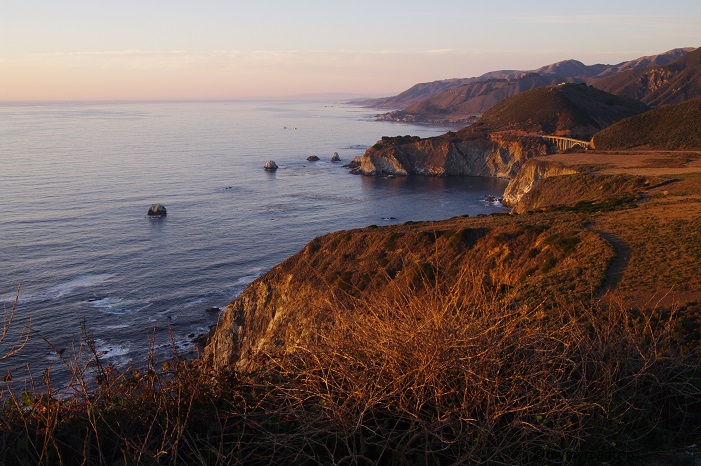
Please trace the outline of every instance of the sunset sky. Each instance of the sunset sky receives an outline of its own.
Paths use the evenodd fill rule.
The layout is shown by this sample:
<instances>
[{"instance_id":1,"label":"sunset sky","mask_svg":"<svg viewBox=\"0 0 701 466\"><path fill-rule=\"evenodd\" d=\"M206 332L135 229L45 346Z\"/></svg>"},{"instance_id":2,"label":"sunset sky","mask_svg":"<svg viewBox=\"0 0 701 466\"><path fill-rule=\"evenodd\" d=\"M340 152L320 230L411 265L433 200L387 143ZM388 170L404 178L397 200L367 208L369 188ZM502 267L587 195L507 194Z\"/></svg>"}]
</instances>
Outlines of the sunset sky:
<instances>
[{"instance_id":1,"label":"sunset sky","mask_svg":"<svg viewBox=\"0 0 701 466\"><path fill-rule=\"evenodd\" d=\"M572 57L587 64L615 63L676 48L701 46L701 0L538 1L471 1L359 0L344 2L305 0L213 1L157 0L0 0L0 101L89 100L170 100L270 98L317 93L350 93L370 96L393 95L419 82L474 76L497 69L530 69Z\"/></svg>"}]
</instances>

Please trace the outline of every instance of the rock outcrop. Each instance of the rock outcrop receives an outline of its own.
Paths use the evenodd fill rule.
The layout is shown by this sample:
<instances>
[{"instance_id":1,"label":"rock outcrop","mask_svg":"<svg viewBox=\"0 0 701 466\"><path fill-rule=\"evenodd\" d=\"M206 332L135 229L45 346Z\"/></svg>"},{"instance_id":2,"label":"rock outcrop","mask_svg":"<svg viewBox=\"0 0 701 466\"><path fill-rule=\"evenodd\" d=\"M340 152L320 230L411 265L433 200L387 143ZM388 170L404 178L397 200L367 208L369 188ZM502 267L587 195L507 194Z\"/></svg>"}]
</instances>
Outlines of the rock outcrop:
<instances>
[{"instance_id":1,"label":"rock outcrop","mask_svg":"<svg viewBox=\"0 0 701 466\"><path fill-rule=\"evenodd\" d=\"M546 155L549 149L548 144L539 137L521 136L505 133L493 133L486 136L469 139L456 138L454 132L447 135L435 138L419 139L397 144L392 138L380 142L366 151L361 160L360 170L362 174L369 175L391 174L396 176L417 175L447 176L460 175L503 177L510 178L515 176L522 164L531 157Z\"/></svg>"},{"instance_id":2,"label":"rock outcrop","mask_svg":"<svg viewBox=\"0 0 701 466\"><path fill-rule=\"evenodd\" d=\"M319 161L320 159L319 157L315 155L311 155L306 158L307 161Z\"/></svg>"},{"instance_id":3,"label":"rock outcrop","mask_svg":"<svg viewBox=\"0 0 701 466\"><path fill-rule=\"evenodd\" d=\"M163 217L167 215L167 211L166 207L160 204L151 204L148 210L147 215L153 217Z\"/></svg>"},{"instance_id":4,"label":"rock outcrop","mask_svg":"<svg viewBox=\"0 0 701 466\"><path fill-rule=\"evenodd\" d=\"M271 160L269 160L265 163L264 168L266 170L273 171L278 169L278 166L275 161Z\"/></svg>"},{"instance_id":5,"label":"rock outcrop","mask_svg":"<svg viewBox=\"0 0 701 466\"><path fill-rule=\"evenodd\" d=\"M533 159L526 162L521 168L518 173L509 183L506 188L502 198L502 204L509 207L514 207L518 204L522 197L532 190L535 185L543 179L554 176L560 176L578 173L577 170L559 163L541 159Z\"/></svg>"},{"instance_id":6,"label":"rock outcrop","mask_svg":"<svg viewBox=\"0 0 701 466\"><path fill-rule=\"evenodd\" d=\"M336 152L334 152L331 158L332 163L333 162L337 162L342 160L341 159L338 153Z\"/></svg>"}]
</instances>

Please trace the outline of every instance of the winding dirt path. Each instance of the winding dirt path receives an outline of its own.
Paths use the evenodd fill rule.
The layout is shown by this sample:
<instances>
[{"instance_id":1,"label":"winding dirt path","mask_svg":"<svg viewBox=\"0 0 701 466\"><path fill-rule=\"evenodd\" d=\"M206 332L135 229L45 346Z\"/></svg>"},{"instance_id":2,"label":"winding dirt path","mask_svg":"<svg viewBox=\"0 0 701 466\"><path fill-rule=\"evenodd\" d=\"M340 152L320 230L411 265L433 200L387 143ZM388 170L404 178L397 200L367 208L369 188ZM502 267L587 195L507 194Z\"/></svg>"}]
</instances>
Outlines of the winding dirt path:
<instances>
[{"instance_id":1,"label":"winding dirt path","mask_svg":"<svg viewBox=\"0 0 701 466\"><path fill-rule=\"evenodd\" d=\"M621 281L629 262L632 254L632 250L627 243L618 237L608 232L595 228L591 228L592 231L598 234L610 243L616 254L609 266L604 279L604 284L599 293L599 298L615 291Z\"/></svg>"}]
</instances>

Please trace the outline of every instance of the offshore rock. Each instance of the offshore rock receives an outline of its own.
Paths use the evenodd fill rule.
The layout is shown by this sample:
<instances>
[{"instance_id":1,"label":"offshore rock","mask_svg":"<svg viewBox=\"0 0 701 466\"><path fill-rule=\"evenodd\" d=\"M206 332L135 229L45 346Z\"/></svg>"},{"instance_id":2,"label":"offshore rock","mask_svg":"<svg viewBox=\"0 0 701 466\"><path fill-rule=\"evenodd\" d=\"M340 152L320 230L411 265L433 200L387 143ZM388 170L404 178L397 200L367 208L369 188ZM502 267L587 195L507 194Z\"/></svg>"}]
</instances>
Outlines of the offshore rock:
<instances>
[{"instance_id":1,"label":"offshore rock","mask_svg":"<svg viewBox=\"0 0 701 466\"><path fill-rule=\"evenodd\" d=\"M338 153L336 152L334 152L332 157L331 160L332 162L336 162L341 161L341 159Z\"/></svg>"},{"instance_id":2,"label":"offshore rock","mask_svg":"<svg viewBox=\"0 0 701 466\"><path fill-rule=\"evenodd\" d=\"M275 161L271 160L269 160L265 163L264 168L266 170L273 171L278 169L278 166Z\"/></svg>"},{"instance_id":3,"label":"offshore rock","mask_svg":"<svg viewBox=\"0 0 701 466\"><path fill-rule=\"evenodd\" d=\"M148 210L147 215L153 217L163 217L167 215L167 211L166 207L160 204L151 204Z\"/></svg>"},{"instance_id":4,"label":"offshore rock","mask_svg":"<svg viewBox=\"0 0 701 466\"><path fill-rule=\"evenodd\" d=\"M362 156L355 156L352 161L342 166L345 168L358 169L361 167L363 158Z\"/></svg>"},{"instance_id":5,"label":"offshore rock","mask_svg":"<svg viewBox=\"0 0 701 466\"><path fill-rule=\"evenodd\" d=\"M306 158L307 161L319 161L320 159L319 157L315 155L312 155Z\"/></svg>"}]
</instances>

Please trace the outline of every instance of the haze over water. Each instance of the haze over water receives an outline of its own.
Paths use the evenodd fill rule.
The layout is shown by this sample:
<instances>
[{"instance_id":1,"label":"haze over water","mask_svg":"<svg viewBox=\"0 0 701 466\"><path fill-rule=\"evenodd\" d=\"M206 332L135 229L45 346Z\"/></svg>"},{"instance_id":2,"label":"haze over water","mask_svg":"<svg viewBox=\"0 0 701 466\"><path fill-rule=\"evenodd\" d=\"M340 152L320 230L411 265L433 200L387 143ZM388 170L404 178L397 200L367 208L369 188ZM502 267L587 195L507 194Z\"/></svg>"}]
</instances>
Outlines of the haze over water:
<instances>
[{"instance_id":1,"label":"haze over water","mask_svg":"<svg viewBox=\"0 0 701 466\"><path fill-rule=\"evenodd\" d=\"M203 312L207 307L224 307L255 278L294 253L317 235L342 229L505 211L503 207L485 202L485 194L501 196L507 181L482 178L383 178L352 176L342 166L385 135L411 134L425 137L442 133L443 129L374 122L372 111L337 103L261 102L196 103L0 104L0 272L0 301L10 307L18 284L22 284L18 312L22 321L32 314L34 329L62 350L80 339L80 324L84 321L106 362L141 364L146 352L148 334L157 328L156 347L168 348L168 322L181 351L192 351L191 338L216 322L217 314ZM0 373L30 361L39 371L55 358L38 335L33 335L22 356L0 365ZM160 202L169 209L166 219L150 219L145 216L149 203ZM267 159L275 159L281 168L273 174L261 169ZM340 154L342 163L329 162L334 151ZM319 155L320 162L306 162L308 155Z\"/></svg>"}]
</instances>

